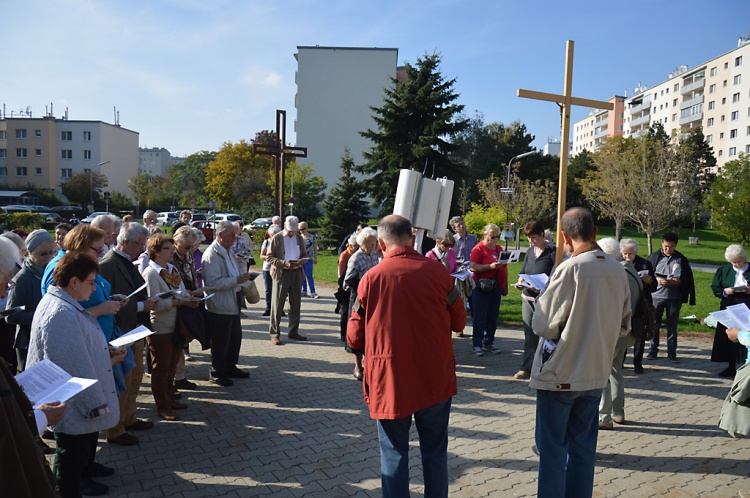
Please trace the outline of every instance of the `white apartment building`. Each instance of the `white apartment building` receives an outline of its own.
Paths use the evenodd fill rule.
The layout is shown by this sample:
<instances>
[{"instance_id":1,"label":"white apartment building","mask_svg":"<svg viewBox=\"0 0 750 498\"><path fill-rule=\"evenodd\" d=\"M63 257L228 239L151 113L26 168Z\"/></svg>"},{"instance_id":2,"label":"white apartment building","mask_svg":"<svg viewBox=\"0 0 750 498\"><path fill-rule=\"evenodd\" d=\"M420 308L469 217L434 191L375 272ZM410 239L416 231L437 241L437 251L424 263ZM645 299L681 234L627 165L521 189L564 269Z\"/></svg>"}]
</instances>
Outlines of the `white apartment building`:
<instances>
[{"instance_id":1,"label":"white apartment building","mask_svg":"<svg viewBox=\"0 0 750 498\"><path fill-rule=\"evenodd\" d=\"M0 117L0 182L10 185L32 184L40 188L51 190L61 196L61 184L74 175L90 170L106 175L108 180L107 190L111 192L118 191L130 196L128 179L137 174L138 132L100 121L69 120L48 115L40 118L24 117Z\"/></svg>"},{"instance_id":2,"label":"white apartment building","mask_svg":"<svg viewBox=\"0 0 750 498\"><path fill-rule=\"evenodd\" d=\"M750 38L739 38L738 47L688 71L687 66L679 66L671 72L668 79L650 88L639 84L633 96L625 99L622 135L626 137L637 135L656 123L661 123L667 133L675 136L697 127L702 127L706 140L712 145L719 168L728 160L735 159L739 153L750 153ZM596 151L604 137L594 132L598 112L593 112L586 118L574 123L574 142L573 153L578 154L584 149ZM608 131L605 136L617 135Z\"/></svg>"},{"instance_id":3,"label":"white apartment building","mask_svg":"<svg viewBox=\"0 0 750 498\"><path fill-rule=\"evenodd\" d=\"M394 48L373 48L298 46L295 56L299 66L296 74L297 92L295 100L297 115L295 122L296 146L307 147L309 157L297 159L302 164L314 164L316 175L322 176L329 190L335 185L341 175L341 160L347 147L355 163L360 164L364 161L362 153L371 149L372 143L359 135L360 130L377 129L370 108L383 106L384 89L392 85L391 78L397 77L398 50Z\"/></svg>"},{"instance_id":4,"label":"white apartment building","mask_svg":"<svg viewBox=\"0 0 750 498\"><path fill-rule=\"evenodd\" d=\"M620 136L623 134L624 106L625 97L617 96L610 97L609 102L613 104L614 110L591 109L588 117L573 124L573 143L572 154L575 155L586 149L590 151L597 151L607 136Z\"/></svg>"},{"instance_id":5,"label":"white apartment building","mask_svg":"<svg viewBox=\"0 0 750 498\"><path fill-rule=\"evenodd\" d=\"M169 177L169 172L170 168L174 162L170 152L164 148L139 148L139 173L146 174L153 176L160 176Z\"/></svg>"},{"instance_id":6,"label":"white apartment building","mask_svg":"<svg viewBox=\"0 0 750 498\"><path fill-rule=\"evenodd\" d=\"M544 147L542 153L544 155L554 155L560 157L562 149L562 145L561 140L550 137ZM573 142L569 142L568 153L570 158L572 154L573 148Z\"/></svg>"}]
</instances>

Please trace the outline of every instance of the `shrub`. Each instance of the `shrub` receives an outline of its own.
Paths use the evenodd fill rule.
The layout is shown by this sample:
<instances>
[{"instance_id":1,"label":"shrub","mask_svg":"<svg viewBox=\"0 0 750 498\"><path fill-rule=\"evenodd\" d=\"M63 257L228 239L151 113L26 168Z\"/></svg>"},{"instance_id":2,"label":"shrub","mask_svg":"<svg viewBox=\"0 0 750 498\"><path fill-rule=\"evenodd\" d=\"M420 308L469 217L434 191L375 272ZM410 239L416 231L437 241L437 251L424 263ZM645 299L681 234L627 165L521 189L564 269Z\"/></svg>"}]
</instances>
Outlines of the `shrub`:
<instances>
[{"instance_id":1,"label":"shrub","mask_svg":"<svg viewBox=\"0 0 750 498\"><path fill-rule=\"evenodd\" d=\"M490 223L495 223L502 228L506 218L506 214L498 207L492 206L488 207L478 204L472 204L471 210L463 216L466 226L468 232L477 235L480 240L482 239L482 233L485 226Z\"/></svg>"}]
</instances>

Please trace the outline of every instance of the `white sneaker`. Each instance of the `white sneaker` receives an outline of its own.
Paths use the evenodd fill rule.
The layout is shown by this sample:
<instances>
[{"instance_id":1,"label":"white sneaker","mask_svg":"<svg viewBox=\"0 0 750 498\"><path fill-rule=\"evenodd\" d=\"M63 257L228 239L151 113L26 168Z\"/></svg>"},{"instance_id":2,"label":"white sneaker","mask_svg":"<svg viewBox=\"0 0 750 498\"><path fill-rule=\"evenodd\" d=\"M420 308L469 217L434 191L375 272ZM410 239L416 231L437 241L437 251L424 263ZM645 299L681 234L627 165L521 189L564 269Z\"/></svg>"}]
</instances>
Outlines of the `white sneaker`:
<instances>
[{"instance_id":1,"label":"white sneaker","mask_svg":"<svg viewBox=\"0 0 750 498\"><path fill-rule=\"evenodd\" d=\"M311 292L310 297L314 299L318 299L319 297L316 293L312 293Z\"/></svg>"},{"instance_id":2,"label":"white sneaker","mask_svg":"<svg viewBox=\"0 0 750 498\"><path fill-rule=\"evenodd\" d=\"M483 357L484 355L484 353L481 347L474 347L473 350L474 355L478 357Z\"/></svg>"},{"instance_id":3,"label":"white sneaker","mask_svg":"<svg viewBox=\"0 0 750 498\"><path fill-rule=\"evenodd\" d=\"M481 348L483 351L495 354L500 354L502 351L498 348L493 345L486 345L488 346L484 346Z\"/></svg>"}]
</instances>

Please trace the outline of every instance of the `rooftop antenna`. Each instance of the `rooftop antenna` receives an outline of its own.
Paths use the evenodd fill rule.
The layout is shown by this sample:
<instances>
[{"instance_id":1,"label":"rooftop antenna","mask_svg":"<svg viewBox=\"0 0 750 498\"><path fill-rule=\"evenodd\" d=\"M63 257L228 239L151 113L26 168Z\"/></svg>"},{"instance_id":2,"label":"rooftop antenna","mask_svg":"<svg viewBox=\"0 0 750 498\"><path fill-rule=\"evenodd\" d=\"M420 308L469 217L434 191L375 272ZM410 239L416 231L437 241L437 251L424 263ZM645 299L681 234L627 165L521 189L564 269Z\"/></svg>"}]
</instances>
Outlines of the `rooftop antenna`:
<instances>
[{"instance_id":1,"label":"rooftop antenna","mask_svg":"<svg viewBox=\"0 0 750 498\"><path fill-rule=\"evenodd\" d=\"M29 106L27 106L25 110L25 112L30 118L32 115L32 108Z\"/></svg>"}]
</instances>

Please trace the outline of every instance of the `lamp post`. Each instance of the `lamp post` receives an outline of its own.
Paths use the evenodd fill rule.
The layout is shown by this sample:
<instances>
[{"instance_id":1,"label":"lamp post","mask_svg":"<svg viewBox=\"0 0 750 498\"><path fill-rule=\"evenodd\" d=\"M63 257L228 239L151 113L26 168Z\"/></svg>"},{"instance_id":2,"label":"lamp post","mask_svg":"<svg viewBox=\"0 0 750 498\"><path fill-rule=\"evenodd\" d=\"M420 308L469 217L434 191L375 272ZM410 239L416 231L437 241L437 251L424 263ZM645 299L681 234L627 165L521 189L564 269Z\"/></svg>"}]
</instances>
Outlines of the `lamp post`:
<instances>
[{"instance_id":1,"label":"lamp post","mask_svg":"<svg viewBox=\"0 0 750 498\"><path fill-rule=\"evenodd\" d=\"M93 171L94 173L93 167L90 171L90 209L93 213L94 208L93 199ZM98 169L99 168L103 165L107 164L111 162L112 161L108 160L103 162L98 163L95 167Z\"/></svg>"},{"instance_id":2,"label":"lamp post","mask_svg":"<svg viewBox=\"0 0 750 498\"><path fill-rule=\"evenodd\" d=\"M507 179L507 186L504 193L512 193L510 186L510 181L511 165L513 161L536 153L536 149L528 152L517 155L511 158L508 164Z\"/></svg>"}]
</instances>

